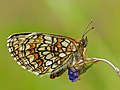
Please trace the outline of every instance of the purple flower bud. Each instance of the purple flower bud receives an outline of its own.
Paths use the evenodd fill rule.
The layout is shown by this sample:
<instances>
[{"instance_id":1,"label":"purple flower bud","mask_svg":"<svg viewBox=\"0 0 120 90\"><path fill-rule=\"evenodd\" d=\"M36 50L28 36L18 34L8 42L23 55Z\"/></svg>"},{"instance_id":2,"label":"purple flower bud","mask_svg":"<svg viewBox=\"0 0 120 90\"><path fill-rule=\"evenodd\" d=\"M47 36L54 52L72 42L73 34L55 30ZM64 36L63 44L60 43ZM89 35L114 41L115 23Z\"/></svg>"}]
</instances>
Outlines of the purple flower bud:
<instances>
[{"instance_id":1,"label":"purple flower bud","mask_svg":"<svg viewBox=\"0 0 120 90\"><path fill-rule=\"evenodd\" d=\"M75 70L75 68L72 68L68 69L68 77L72 82L76 82L79 78L79 76L80 70Z\"/></svg>"}]
</instances>

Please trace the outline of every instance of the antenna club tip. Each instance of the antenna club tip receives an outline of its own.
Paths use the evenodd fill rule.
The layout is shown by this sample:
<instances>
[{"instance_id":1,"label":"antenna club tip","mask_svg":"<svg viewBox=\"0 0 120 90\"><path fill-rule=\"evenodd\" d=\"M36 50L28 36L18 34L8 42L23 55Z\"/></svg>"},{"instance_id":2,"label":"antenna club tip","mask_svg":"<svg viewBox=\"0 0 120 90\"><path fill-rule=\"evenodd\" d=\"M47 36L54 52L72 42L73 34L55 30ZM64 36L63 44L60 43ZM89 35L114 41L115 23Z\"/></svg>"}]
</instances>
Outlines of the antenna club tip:
<instances>
[{"instance_id":1,"label":"antenna club tip","mask_svg":"<svg viewBox=\"0 0 120 90\"><path fill-rule=\"evenodd\" d=\"M93 29L94 29L94 27L90 28Z\"/></svg>"},{"instance_id":2,"label":"antenna club tip","mask_svg":"<svg viewBox=\"0 0 120 90\"><path fill-rule=\"evenodd\" d=\"M92 23L93 21L94 20L89 21Z\"/></svg>"}]
</instances>

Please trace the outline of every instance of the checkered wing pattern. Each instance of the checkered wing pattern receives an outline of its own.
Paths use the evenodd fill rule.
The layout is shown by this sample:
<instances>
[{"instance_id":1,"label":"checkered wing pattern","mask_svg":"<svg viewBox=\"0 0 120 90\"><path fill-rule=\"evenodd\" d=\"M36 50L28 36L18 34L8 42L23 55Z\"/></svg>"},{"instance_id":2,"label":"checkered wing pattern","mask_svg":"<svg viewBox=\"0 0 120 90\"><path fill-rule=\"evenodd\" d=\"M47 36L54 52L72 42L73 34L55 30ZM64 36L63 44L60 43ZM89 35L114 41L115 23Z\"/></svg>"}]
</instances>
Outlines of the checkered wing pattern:
<instances>
[{"instance_id":1,"label":"checkered wing pattern","mask_svg":"<svg viewBox=\"0 0 120 90\"><path fill-rule=\"evenodd\" d=\"M7 41L8 43L7 45L9 49L9 51L11 55L17 63L23 67L23 68L28 70L28 71L32 72L37 75L40 75L50 73L50 74L61 71L65 71L70 65L72 62L74 55L73 53L76 52L76 48L78 43L77 41L71 38L63 36L51 34L35 33L24 33L22 34L16 34L9 36Z\"/></svg>"}]
</instances>

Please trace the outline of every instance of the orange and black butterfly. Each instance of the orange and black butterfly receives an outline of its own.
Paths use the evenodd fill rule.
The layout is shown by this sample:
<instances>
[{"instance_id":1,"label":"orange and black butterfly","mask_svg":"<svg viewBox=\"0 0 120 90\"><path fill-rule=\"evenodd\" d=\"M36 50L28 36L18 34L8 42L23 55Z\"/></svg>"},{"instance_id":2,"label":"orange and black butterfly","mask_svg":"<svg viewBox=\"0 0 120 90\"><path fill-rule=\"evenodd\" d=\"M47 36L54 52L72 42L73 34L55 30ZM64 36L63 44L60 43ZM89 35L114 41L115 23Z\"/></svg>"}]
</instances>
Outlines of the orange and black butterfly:
<instances>
[{"instance_id":1,"label":"orange and black butterfly","mask_svg":"<svg viewBox=\"0 0 120 90\"><path fill-rule=\"evenodd\" d=\"M90 31L92 28L88 30L86 29L80 41L78 41L69 37L59 35L40 33L26 33L14 34L8 37L7 42L9 44L7 44L9 51L11 55L17 63L25 69L37 75L39 75L50 74L50 78L53 79L56 77L61 76L68 68L68 71L69 79L73 81L73 82L77 80L78 80L78 76L86 71L93 63L92 60L88 65L89 60L86 64L85 55L85 51L88 41L87 37L85 37L86 33Z\"/></svg>"}]
</instances>

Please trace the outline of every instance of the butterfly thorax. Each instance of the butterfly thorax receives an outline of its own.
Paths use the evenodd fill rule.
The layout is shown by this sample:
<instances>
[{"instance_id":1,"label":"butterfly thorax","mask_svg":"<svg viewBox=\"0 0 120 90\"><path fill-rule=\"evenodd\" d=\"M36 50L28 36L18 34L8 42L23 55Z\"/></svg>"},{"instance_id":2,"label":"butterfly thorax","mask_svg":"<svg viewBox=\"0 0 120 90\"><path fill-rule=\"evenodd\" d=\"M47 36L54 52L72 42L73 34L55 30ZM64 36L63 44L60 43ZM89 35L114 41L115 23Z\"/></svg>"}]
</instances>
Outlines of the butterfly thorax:
<instances>
[{"instance_id":1,"label":"butterfly thorax","mask_svg":"<svg viewBox=\"0 0 120 90\"><path fill-rule=\"evenodd\" d=\"M78 62L82 61L83 62L80 62L84 64L84 60L86 56L86 49L87 43L88 41L86 36L85 40L83 37L78 43L79 43L77 46L76 51L73 55L73 60L71 61L73 61L70 67L74 67Z\"/></svg>"}]
</instances>

